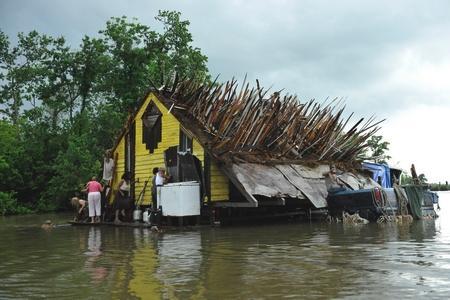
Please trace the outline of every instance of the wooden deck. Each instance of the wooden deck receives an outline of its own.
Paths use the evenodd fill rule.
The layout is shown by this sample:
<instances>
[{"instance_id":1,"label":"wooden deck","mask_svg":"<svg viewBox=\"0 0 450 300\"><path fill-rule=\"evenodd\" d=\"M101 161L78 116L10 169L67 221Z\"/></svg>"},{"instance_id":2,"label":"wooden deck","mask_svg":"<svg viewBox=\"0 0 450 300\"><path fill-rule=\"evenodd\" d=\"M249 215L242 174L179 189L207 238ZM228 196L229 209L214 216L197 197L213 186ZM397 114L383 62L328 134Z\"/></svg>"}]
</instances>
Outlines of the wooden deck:
<instances>
[{"instance_id":1,"label":"wooden deck","mask_svg":"<svg viewBox=\"0 0 450 300\"><path fill-rule=\"evenodd\" d=\"M191 230L194 230L202 228L206 228L217 227L217 225L204 224L200 225L184 225L180 226L165 224L164 223L158 226L147 223L137 222L123 222L119 223L109 222L102 222L98 223L82 222L69 221L68 223L73 226L102 226L123 227L142 228L146 228L150 229L155 226L158 232L167 231Z\"/></svg>"},{"instance_id":2,"label":"wooden deck","mask_svg":"<svg viewBox=\"0 0 450 300\"><path fill-rule=\"evenodd\" d=\"M150 228L156 225L152 225L148 223L136 222L123 222L119 223L111 222L103 222L97 223L85 222L81 222L69 221L69 224L76 226L105 226L124 227L145 228Z\"/></svg>"}]
</instances>

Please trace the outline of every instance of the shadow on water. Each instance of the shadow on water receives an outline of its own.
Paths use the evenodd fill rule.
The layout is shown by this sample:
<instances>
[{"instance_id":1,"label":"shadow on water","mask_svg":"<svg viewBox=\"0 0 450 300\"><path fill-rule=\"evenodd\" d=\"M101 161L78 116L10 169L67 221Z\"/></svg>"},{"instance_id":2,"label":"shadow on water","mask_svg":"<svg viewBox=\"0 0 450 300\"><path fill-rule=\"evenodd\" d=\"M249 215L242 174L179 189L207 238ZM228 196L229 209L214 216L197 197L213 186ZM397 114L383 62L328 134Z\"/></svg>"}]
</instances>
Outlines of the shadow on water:
<instances>
[{"instance_id":1,"label":"shadow on water","mask_svg":"<svg viewBox=\"0 0 450 300\"><path fill-rule=\"evenodd\" d=\"M447 276L450 269L450 227L446 219L417 221L409 225L385 224L373 224L354 226L318 223L284 224L201 229L194 231L185 231L154 233L146 229L102 227L57 227L49 231L42 230L38 225L49 217L61 223L66 216L35 216L24 218L0 218L1 253L0 270L0 298L26 298L47 297L51 298L148 299L260 299L290 297L295 298L376 298L397 296L408 297L424 296L443 297L450 292L450 281ZM445 215L450 207L441 200L441 215Z\"/></svg>"}]
</instances>

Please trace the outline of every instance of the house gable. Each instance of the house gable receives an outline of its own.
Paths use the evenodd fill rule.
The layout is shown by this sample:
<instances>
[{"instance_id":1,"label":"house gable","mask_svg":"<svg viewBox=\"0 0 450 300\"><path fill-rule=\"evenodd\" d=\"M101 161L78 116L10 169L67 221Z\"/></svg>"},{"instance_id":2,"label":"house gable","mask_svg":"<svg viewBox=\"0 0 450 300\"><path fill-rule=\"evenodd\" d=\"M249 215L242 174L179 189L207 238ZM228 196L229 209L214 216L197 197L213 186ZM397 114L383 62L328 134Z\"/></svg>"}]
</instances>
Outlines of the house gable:
<instances>
[{"instance_id":1,"label":"house gable","mask_svg":"<svg viewBox=\"0 0 450 300\"><path fill-rule=\"evenodd\" d=\"M180 123L159 100L154 93L150 93L134 117L134 121L136 125L135 164L135 171L134 178L139 181L135 183L135 191L134 198L137 199L142 191L147 180L148 182L145 191L143 204L146 205L150 204L151 200L151 181L153 176L152 169L156 167L164 167L164 152L167 148L178 145L179 139ZM143 138L144 123L142 118L149 105L153 105L158 109L161 114L161 140L153 150L153 153L150 154L146 143Z\"/></svg>"},{"instance_id":2,"label":"house gable","mask_svg":"<svg viewBox=\"0 0 450 300\"><path fill-rule=\"evenodd\" d=\"M152 169L156 167L161 167L165 166L164 155L164 151L171 147L177 147L180 142L180 129L192 137L192 154L196 156L201 162L203 171L205 166L205 152L203 147L195 136L188 130L183 128L178 119L173 115L162 101L155 94L151 92L147 96L128 123L128 127L134 126L134 146L134 168L130 169L135 171L132 177L135 181L133 198L137 201L145 186L142 205L149 205L151 202L151 181L153 176ZM211 201L228 200L228 179L219 169L214 161L211 165L210 177L209 179L211 186ZM118 163L115 172L115 179L113 185L114 189L117 189L117 185L122 175L126 170L126 150L125 141L129 132L126 129L121 136L114 150L114 155L118 153ZM151 130L158 126L158 118L159 118L161 130L159 135ZM150 140L156 136L156 141ZM146 180L148 182L145 187Z\"/></svg>"}]
</instances>

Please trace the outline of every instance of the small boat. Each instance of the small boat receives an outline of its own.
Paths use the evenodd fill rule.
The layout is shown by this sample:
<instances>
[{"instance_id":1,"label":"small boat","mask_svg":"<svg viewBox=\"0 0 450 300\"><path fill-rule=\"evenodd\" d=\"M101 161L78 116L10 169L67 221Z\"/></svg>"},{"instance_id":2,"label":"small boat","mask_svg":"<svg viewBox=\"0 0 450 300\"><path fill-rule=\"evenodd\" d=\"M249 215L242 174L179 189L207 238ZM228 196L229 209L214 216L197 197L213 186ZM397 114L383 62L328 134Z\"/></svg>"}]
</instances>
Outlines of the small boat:
<instances>
[{"instance_id":1,"label":"small boat","mask_svg":"<svg viewBox=\"0 0 450 300\"><path fill-rule=\"evenodd\" d=\"M386 165L370 163L365 165L366 169L372 173L372 178L378 182L380 186L371 189L347 190L329 194L327 200L329 214L334 217L341 217L344 212L352 214L357 213L362 217L371 221L376 221L382 216L391 216L408 214L412 215L415 219L430 217L434 218L438 217L434 209L434 204L438 203L438 197L437 193L430 191L428 185L422 184L411 184L402 186L394 184L396 178L400 177L401 170L390 168Z\"/></svg>"}]
</instances>

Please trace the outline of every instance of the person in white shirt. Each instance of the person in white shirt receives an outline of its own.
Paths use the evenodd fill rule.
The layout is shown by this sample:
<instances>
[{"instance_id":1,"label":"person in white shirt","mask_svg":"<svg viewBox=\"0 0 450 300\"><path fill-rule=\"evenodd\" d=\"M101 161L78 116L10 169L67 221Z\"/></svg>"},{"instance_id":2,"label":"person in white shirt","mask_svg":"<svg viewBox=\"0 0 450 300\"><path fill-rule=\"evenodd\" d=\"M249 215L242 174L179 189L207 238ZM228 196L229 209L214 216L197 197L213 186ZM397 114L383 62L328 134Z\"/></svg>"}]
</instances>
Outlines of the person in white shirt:
<instances>
[{"instance_id":1,"label":"person in white shirt","mask_svg":"<svg viewBox=\"0 0 450 300\"><path fill-rule=\"evenodd\" d=\"M154 180L154 184L155 188L154 187L155 198L152 200L154 201L152 205L156 205L153 208L155 212L157 208L156 209L157 195L156 197L157 192L157 188L158 186L162 186L167 183L168 183L171 178L171 177L166 175L165 173L165 169L161 167L159 168Z\"/></svg>"},{"instance_id":2,"label":"person in white shirt","mask_svg":"<svg viewBox=\"0 0 450 300\"><path fill-rule=\"evenodd\" d=\"M165 175L165 169L163 168L159 168L156 177L155 182L156 186L162 186L165 182L166 184L167 177Z\"/></svg>"},{"instance_id":3,"label":"person in white shirt","mask_svg":"<svg viewBox=\"0 0 450 300\"><path fill-rule=\"evenodd\" d=\"M103 179L108 186L110 186L113 175L114 169L114 161L112 157L112 154L111 149L109 149L105 151L104 161L103 170Z\"/></svg>"},{"instance_id":4,"label":"person in white shirt","mask_svg":"<svg viewBox=\"0 0 450 300\"><path fill-rule=\"evenodd\" d=\"M105 152L103 168L103 182L105 186L105 191L104 196L102 199L102 206L104 207L105 203L103 203L104 200L109 199L109 195L111 191L111 187L113 176L115 164L114 165L114 160L112 157L112 151L113 150L109 149L105 151Z\"/></svg>"}]
</instances>

